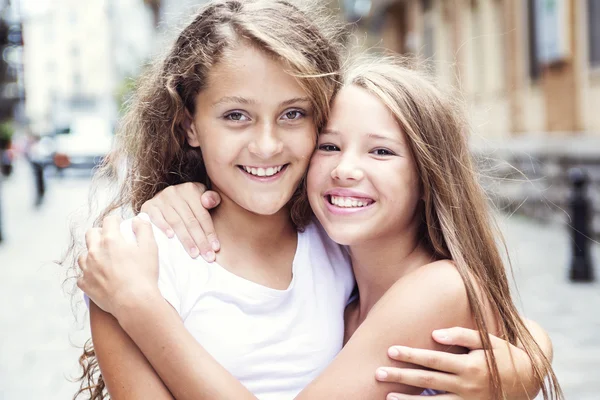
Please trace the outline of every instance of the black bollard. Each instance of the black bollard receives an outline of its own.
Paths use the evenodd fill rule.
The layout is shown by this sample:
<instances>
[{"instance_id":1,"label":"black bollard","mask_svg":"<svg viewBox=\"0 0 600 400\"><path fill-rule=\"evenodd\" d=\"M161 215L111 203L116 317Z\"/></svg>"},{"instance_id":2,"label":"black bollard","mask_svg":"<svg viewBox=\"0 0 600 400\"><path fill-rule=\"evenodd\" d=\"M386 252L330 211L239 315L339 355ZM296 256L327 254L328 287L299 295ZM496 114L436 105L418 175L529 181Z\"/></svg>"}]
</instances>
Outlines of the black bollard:
<instances>
[{"instance_id":1,"label":"black bollard","mask_svg":"<svg viewBox=\"0 0 600 400\"><path fill-rule=\"evenodd\" d=\"M592 282L594 278L593 270L590 252L591 234L591 205L586 193L588 182L588 178L586 172L579 168L571 168L568 174L572 187L569 202L571 213L571 223L572 255L569 276L570 280L574 282Z\"/></svg>"}]
</instances>

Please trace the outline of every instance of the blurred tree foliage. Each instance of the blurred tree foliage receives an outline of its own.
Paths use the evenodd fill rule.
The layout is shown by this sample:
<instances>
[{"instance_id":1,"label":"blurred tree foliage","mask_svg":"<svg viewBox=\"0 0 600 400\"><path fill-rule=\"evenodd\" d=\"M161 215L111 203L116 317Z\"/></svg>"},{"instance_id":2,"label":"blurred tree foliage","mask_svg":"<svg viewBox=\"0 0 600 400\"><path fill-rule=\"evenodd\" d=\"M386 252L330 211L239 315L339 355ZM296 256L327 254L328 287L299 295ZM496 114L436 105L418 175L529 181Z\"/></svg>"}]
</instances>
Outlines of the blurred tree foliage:
<instances>
[{"instance_id":1,"label":"blurred tree foliage","mask_svg":"<svg viewBox=\"0 0 600 400\"><path fill-rule=\"evenodd\" d=\"M127 77L121 81L121 83L117 86L115 96L119 112L122 116L125 110L127 102L132 96L136 86L137 81L137 77Z\"/></svg>"},{"instance_id":2,"label":"blurred tree foliage","mask_svg":"<svg viewBox=\"0 0 600 400\"><path fill-rule=\"evenodd\" d=\"M14 129L13 125L11 121L7 121L0 123L0 150L7 149L11 141L12 137L14 133Z\"/></svg>"}]
</instances>

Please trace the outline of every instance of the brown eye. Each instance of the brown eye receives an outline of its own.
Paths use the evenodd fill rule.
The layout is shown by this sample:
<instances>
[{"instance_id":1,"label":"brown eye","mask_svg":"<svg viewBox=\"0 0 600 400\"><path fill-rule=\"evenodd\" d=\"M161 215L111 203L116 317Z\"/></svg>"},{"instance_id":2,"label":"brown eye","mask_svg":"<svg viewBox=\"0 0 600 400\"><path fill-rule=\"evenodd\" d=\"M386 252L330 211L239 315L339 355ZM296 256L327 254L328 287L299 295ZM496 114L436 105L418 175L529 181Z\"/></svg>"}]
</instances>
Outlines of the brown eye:
<instances>
[{"instance_id":1,"label":"brown eye","mask_svg":"<svg viewBox=\"0 0 600 400\"><path fill-rule=\"evenodd\" d=\"M339 151L339 149L337 146L330 144L324 144L319 146L319 150L325 151L326 152L330 152Z\"/></svg>"},{"instance_id":2,"label":"brown eye","mask_svg":"<svg viewBox=\"0 0 600 400\"><path fill-rule=\"evenodd\" d=\"M391 156L396 154L387 149L383 148L379 148L378 149L374 149L371 153L378 156Z\"/></svg>"},{"instance_id":3,"label":"brown eye","mask_svg":"<svg viewBox=\"0 0 600 400\"><path fill-rule=\"evenodd\" d=\"M284 115L285 118L283 119L292 120L296 120L301 118L306 115L299 110L289 110L291 111L287 111Z\"/></svg>"},{"instance_id":4,"label":"brown eye","mask_svg":"<svg viewBox=\"0 0 600 400\"><path fill-rule=\"evenodd\" d=\"M243 122L249 119L248 118L248 117L241 112L235 111L225 115L224 118L227 120L237 122Z\"/></svg>"}]
</instances>

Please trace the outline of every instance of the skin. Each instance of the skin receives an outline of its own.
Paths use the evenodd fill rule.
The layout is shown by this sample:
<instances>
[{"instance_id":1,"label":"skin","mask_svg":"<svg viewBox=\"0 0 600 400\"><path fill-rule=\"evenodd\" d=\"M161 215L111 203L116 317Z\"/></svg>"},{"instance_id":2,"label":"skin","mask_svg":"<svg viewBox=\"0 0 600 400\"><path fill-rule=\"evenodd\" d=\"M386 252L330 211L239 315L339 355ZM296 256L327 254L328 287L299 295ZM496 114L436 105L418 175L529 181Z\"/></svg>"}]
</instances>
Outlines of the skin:
<instances>
[{"instance_id":1,"label":"skin","mask_svg":"<svg viewBox=\"0 0 600 400\"><path fill-rule=\"evenodd\" d=\"M461 340L446 337L435 341L429 335L436 329L457 326L473 327L463 282L451 262L444 260L433 260L432 255L415 244L415 233L418 226L416 211L420 197L414 164L406 149L402 133L383 105L361 89L351 87L343 90L337 98L327 134L320 137L320 148L313 160L309 182L311 204L329 234L339 242L349 244L362 300L350 306L346 314L348 343L330 366L297 397L303 399L348 397L382 398L390 391L416 395L422 390L411 385L461 392L460 379L422 379L423 375L398 376L398 369L386 370L396 383L380 384L373 379L376 368L389 363L386 353L396 342L428 350L449 350L447 345ZM115 235L117 221L108 220L104 227L108 233L98 232L89 240L90 256L97 254L95 260L81 259L84 276L91 281L79 284L102 308L115 316L126 333L132 338L163 381L177 398L254 398L198 344L185 328L176 312L166 303L156 288L149 284L131 285L131 282L156 282L156 278L147 271L158 271L155 251L133 252L131 244L111 242L112 246L103 244L105 234ZM375 222L359 229L365 221L359 214L345 219L327 212L324 195L328 189L343 187L358 190L357 186L375 202L367 212ZM265 213L274 210L280 199L275 195L268 198L273 203L254 202L253 194L223 193L224 202L237 217L244 216L241 227L256 230L255 206ZM274 275L235 270L237 274L249 273L244 277L275 287L289 283L289 269ZM189 143L207 149L212 139L201 137L207 126L202 117L195 116L188 137ZM206 160L217 172L225 164L225 176L236 177L233 171L242 156L215 156L214 161ZM154 250L150 227L142 221L135 221L139 249ZM227 243L228 225L225 218L214 216L224 252L233 242ZM260 138L270 138L267 120L255 133ZM322 147L335 136L345 151ZM394 347L401 355L388 354L399 361L411 354L406 348ZM458 358L452 358L455 378L463 370ZM273 265L285 264L285 256L269 258ZM93 282L99 270L108 278L105 282ZM377 151L378 147L394 148L394 156ZM264 140L272 156L278 154L270 140ZM422 354L412 353L412 362L423 361ZM235 259L224 255L225 265L234 265ZM406 362L393 362L395 367L410 367ZM273 224L262 232L266 235L279 225ZM136 353L120 339L121 348ZM252 153L252 146L248 145L240 154ZM383 135L383 139L369 136L373 131ZM269 220L277 220L278 212L274 211ZM354 112L364 108L371 111L364 114ZM117 333L105 340L119 339ZM253 124L262 119L252 117ZM465 352L457 347L450 351ZM251 79L239 83L245 86ZM103 258L111 262L98 262ZM281 236L285 229L276 232ZM218 142L213 148L218 152Z\"/></svg>"}]
</instances>

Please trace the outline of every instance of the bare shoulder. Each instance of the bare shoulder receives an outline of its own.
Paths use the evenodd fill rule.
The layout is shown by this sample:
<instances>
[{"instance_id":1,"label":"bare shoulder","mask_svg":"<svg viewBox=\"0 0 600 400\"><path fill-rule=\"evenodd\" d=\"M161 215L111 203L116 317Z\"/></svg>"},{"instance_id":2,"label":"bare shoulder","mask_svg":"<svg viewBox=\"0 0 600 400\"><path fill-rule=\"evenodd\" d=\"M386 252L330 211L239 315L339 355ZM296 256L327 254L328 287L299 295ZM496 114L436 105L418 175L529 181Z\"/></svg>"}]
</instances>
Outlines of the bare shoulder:
<instances>
[{"instance_id":1,"label":"bare shoulder","mask_svg":"<svg viewBox=\"0 0 600 400\"><path fill-rule=\"evenodd\" d=\"M440 260L422 266L398 280L390 289L387 294L391 297L400 296L405 296L407 291L412 294L416 295L419 293L428 294L428 297L442 298L446 301L454 301L468 298L467 297L464 281L454 263L450 260Z\"/></svg>"},{"instance_id":2,"label":"bare shoulder","mask_svg":"<svg viewBox=\"0 0 600 400\"><path fill-rule=\"evenodd\" d=\"M450 260L441 260L422 266L398 280L385 294L372 311L387 318L409 317L406 313L414 315L410 318L423 321L428 330L459 325L465 327L473 326L467 293L464 282L454 263Z\"/></svg>"}]
</instances>

